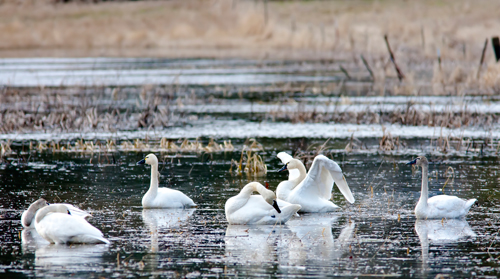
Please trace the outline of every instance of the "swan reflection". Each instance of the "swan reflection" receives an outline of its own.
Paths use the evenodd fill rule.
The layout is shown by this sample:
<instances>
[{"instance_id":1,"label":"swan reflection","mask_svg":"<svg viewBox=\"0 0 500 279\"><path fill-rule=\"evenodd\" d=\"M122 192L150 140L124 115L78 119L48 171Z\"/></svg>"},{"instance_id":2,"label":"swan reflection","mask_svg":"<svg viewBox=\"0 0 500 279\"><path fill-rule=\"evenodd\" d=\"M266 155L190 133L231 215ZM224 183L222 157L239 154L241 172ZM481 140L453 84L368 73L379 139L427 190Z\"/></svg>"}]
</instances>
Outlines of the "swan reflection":
<instances>
[{"instance_id":1,"label":"swan reflection","mask_svg":"<svg viewBox=\"0 0 500 279\"><path fill-rule=\"evenodd\" d=\"M457 241L471 237L475 237L478 236L474 233L466 220L454 219L444 219L440 220L417 220L415 224L415 229L419 238L421 243L423 271L427 270L427 262L429 258L429 244L448 244L457 242Z\"/></svg>"},{"instance_id":2,"label":"swan reflection","mask_svg":"<svg viewBox=\"0 0 500 279\"><path fill-rule=\"evenodd\" d=\"M151 252L158 252L158 229L175 229L185 225L190 216L194 213L195 209L143 209L142 213L142 217L145 224L149 227L151 239Z\"/></svg>"},{"instance_id":3,"label":"swan reflection","mask_svg":"<svg viewBox=\"0 0 500 279\"><path fill-rule=\"evenodd\" d=\"M334 259L341 258L347 250L352 240L355 224L351 221L347 223L340 233L337 239L334 240L332 229L333 224L339 218L331 213L323 213L321 214L305 214L298 218L291 220L288 224L289 228L295 235L298 240L290 243L290 264L299 265L322 262L330 262Z\"/></svg>"},{"instance_id":4,"label":"swan reflection","mask_svg":"<svg viewBox=\"0 0 500 279\"><path fill-rule=\"evenodd\" d=\"M341 232L338 238L334 240L332 232L332 223L338 218L330 213L322 214L307 214L300 217L289 220L286 225L278 226L263 226L231 225L227 227L225 239L226 259L231 262L236 262L244 264L250 263L255 264L277 261L280 265L285 266L312 264L322 262L330 262L343 256L348 249L350 243L354 233L355 223L351 222L347 223Z\"/></svg>"},{"instance_id":5,"label":"swan reflection","mask_svg":"<svg viewBox=\"0 0 500 279\"><path fill-rule=\"evenodd\" d=\"M294 238L293 234L286 225L279 225L275 226L267 225L229 225L227 228L225 238L224 237L226 259L230 262L236 262L244 264L250 263L255 264L277 261L282 262L284 257L286 257L289 240Z\"/></svg>"}]
</instances>

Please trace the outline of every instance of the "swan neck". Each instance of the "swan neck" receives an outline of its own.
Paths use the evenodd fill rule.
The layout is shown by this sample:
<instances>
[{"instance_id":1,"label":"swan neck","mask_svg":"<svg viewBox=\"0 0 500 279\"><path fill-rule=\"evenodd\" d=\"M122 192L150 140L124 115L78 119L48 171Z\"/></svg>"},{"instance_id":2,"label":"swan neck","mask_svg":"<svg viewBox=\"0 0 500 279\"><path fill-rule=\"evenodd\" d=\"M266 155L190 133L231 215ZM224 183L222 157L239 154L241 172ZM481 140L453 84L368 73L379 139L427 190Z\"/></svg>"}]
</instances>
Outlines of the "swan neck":
<instances>
[{"instance_id":1,"label":"swan neck","mask_svg":"<svg viewBox=\"0 0 500 279\"><path fill-rule=\"evenodd\" d=\"M158 164L154 164L152 165L151 166L151 178L150 187L148 192L151 194L156 195L158 188L159 183L158 174Z\"/></svg>"},{"instance_id":2,"label":"swan neck","mask_svg":"<svg viewBox=\"0 0 500 279\"><path fill-rule=\"evenodd\" d=\"M297 186L298 184L304 180L307 174L307 172L305 166L302 164L300 164L297 168L298 171L299 169L299 176L291 181L292 181L294 185L293 187Z\"/></svg>"},{"instance_id":3,"label":"swan neck","mask_svg":"<svg viewBox=\"0 0 500 279\"><path fill-rule=\"evenodd\" d=\"M49 206L43 208L38 210L35 216L35 223L38 223L53 209Z\"/></svg>"},{"instance_id":4,"label":"swan neck","mask_svg":"<svg viewBox=\"0 0 500 279\"><path fill-rule=\"evenodd\" d=\"M422 165L422 178L421 193L420 202L421 202L425 205L427 205L428 193L428 166L424 165Z\"/></svg>"},{"instance_id":5,"label":"swan neck","mask_svg":"<svg viewBox=\"0 0 500 279\"><path fill-rule=\"evenodd\" d=\"M258 183L251 183L243 187L243 189L239 192L243 195L248 197L255 191L264 196L267 192L268 190L262 185Z\"/></svg>"}]
</instances>

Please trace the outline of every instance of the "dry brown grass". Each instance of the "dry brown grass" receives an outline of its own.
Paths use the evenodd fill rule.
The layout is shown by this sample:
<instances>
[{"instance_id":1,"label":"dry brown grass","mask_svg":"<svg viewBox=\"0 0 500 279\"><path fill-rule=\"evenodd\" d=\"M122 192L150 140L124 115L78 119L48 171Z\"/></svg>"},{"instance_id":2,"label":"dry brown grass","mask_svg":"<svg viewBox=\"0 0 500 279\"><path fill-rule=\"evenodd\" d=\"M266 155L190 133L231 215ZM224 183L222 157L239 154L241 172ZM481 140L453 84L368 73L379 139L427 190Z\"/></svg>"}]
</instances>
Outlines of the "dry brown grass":
<instances>
[{"instance_id":1,"label":"dry brown grass","mask_svg":"<svg viewBox=\"0 0 500 279\"><path fill-rule=\"evenodd\" d=\"M415 61L424 58L435 59L437 48L441 51L443 61L451 60L478 61L484 39L498 34L500 2L491 0L396 1L274 1L268 3L269 21L265 22L263 1L214 0L208 1L148 1L89 4L74 3L53 5L48 1L10 1L4 0L0 6L1 56L38 56L42 55L71 56L105 55L112 56L223 56L308 58L359 57L353 54L364 53L371 57L386 56L386 50L382 35L387 34L397 58ZM490 50L485 61L491 61L492 57ZM393 75L391 66L386 70Z\"/></svg>"}]
</instances>

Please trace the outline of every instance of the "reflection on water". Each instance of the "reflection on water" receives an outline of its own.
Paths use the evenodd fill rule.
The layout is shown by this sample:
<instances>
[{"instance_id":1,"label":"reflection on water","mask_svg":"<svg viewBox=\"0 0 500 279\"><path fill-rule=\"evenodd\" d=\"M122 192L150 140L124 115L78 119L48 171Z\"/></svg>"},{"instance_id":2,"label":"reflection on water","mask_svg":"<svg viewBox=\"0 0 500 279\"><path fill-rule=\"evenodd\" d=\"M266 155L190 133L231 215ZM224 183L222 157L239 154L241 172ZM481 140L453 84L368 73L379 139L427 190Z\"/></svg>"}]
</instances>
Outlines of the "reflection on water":
<instances>
[{"instance_id":1,"label":"reflection on water","mask_svg":"<svg viewBox=\"0 0 500 279\"><path fill-rule=\"evenodd\" d=\"M229 225L224 240L226 245L225 250L227 262L236 262L242 264L258 264L273 261L277 262L281 267L314 266L328 264L337 259L341 258L349 248L355 227L355 222L348 222L342 229L336 240L332 233L332 224L339 217L329 214L310 214L292 219L285 225L267 226Z\"/></svg>"},{"instance_id":2,"label":"reflection on water","mask_svg":"<svg viewBox=\"0 0 500 279\"><path fill-rule=\"evenodd\" d=\"M65 273L75 271L81 271L90 270L94 271L96 266L102 263L103 259L102 258L103 254L109 249L108 245L60 245L50 244L37 248L35 252L35 268L43 273Z\"/></svg>"},{"instance_id":3,"label":"reflection on water","mask_svg":"<svg viewBox=\"0 0 500 279\"><path fill-rule=\"evenodd\" d=\"M142 218L145 224L149 227L151 239L151 247L150 251L154 253L159 251L158 249L158 245L159 229L175 229L186 224L190 216L194 213L195 209L143 209L142 214Z\"/></svg>"},{"instance_id":4,"label":"reflection on water","mask_svg":"<svg viewBox=\"0 0 500 279\"><path fill-rule=\"evenodd\" d=\"M351 243L355 225L353 221L347 223L343 227L337 239L334 239L332 232L332 226L340 226L336 221L339 218L331 213L323 213L319 214L305 214L298 218L292 220L287 224L298 240L299 241L291 242L290 251L290 264L295 265L317 264L331 262L343 256L348 249L350 243Z\"/></svg>"},{"instance_id":5,"label":"reflection on water","mask_svg":"<svg viewBox=\"0 0 500 279\"><path fill-rule=\"evenodd\" d=\"M242 264L258 264L270 262L277 262L287 264L282 260L286 259L288 252L288 247L295 237L286 224L273 226L269 225L256 225L252 226L244 225L230 225L227 227L226 234L224 238L226 259L229 263L236 262Z\"/></svg>"},{"instance_id":6,"label":"reflection on water","mask_svg":"<svg viewBox=\"0 0 500 279\"><path fill-rule=\"evenodd\" d=\"M441 245L457 243L457 241L478 236L473 231L466 220L454 219L440 219L438 220L417 220L415 223L415 229L420 240L422 252L422 272L427 271L428 267L427 265L429 260L429 244Z\"/></svg>"},{"instance_id":7,"label":"reflection on water","mask_svg":"<svg viewBox=\"0 0 500 279\"><path fill-rule=\"evenodd\" d=\"M22 245L23 253L31 253L35 252L37 248L51 244L37 233L36 229L32 228L24 228L21 233L21 241Z\"/></svg>"},{"instance_id":8,"label":"reflection on water","mask_svg":"<svg viewBox=\"0 0 500 279\"><path fill-rule=\"evenodd\" d=\"M461 220L445 220L415 221L413 210L420 194L420 176L401 164L408 161L407 156L385 156L383 165L378 155L349 155L335 160L340 163L357 201L353 206L341 199L335 200L342 208L339 212L319 214L303 214L290 220L284 226L228 226L223 211L225 201L255 177L235 176L228 173L231 159L240 159L240 152L215 154L207 162L196 156L179 156L173 163L168 161L161 165L162 184L190 194L200 207L193 209L141 209L141 199L146 187L144 177L150 175L134 165L144 153L115 153L117 165L101 165L89 163L92 154L45 154L33 153L30 164L2 164L0 170L3 185L0 189L0 207L10 211L2 211L0 222L0 269L35 277L68 277L74 274L80 277L106 277L192 277L198 274L205 277L246 276L285 277L364 276L434 277L439 273L446 273L456 277L493 276L500 270L500 262L488 261L488 248L493 257L499 253L497 233L500 223L497 217L500 195L496 185L499 168L496 159L472 158L466 162L459 158L435 160L432 165L431 195L435 195L445 182L444 175L450 165L457 171L454 183L446 186L447 194L477 197L479 201L467 217L468 222ZM111 241L111 245L71 246L50 245L29 231L21 231L20 214L32 201L42 197L57 197L49 201L72 203L92 212L92 222ZM267 148L262 154L270 171L283 165L275 156L276 150L292 150L294 145L268 139L263 145ZM267 175L257 179L276 186L284 177L282 173L269 171ZM373 181L373 192L367 189L367 181ZM6 157L14 163L16 158Z\"/></svg>"}]
</instances>

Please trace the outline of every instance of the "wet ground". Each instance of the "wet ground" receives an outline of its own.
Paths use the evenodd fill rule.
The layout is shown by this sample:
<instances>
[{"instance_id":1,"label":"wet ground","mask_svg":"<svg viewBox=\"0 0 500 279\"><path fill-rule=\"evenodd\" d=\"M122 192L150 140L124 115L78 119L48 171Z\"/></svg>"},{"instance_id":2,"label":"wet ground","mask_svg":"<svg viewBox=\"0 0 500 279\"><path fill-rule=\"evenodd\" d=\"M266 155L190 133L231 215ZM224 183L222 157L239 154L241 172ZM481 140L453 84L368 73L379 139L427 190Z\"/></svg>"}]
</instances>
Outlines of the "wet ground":
<instances>
[{"instance_id":1,"label":"wet ground","mask_svg":"<svg viewBox=\"0 0 500 279\"><path fill-rule=\"evenodd\" d=\"M124 66L138 75L137 68L186 68L187 81L174 91L174 99L168 106L181 121L176 120L165 126L135 127L110 131L101 126L82 130L47 126L37 130L15 130L0 134L2 149L7 142L12 150L2 153L0 164L0 231L0 271L9 278L40 277L120 278L125 277L307 277L334 276L358 277L369 276L432 278L440 274L453 277L495 277L500 272L499 201L498 123L493 118L498 112L498 100L493 97L356 97L365 93L374 95L370 83L358 90L342 90L325 97L321 92L329 90L328 84L314 85L317 80L326 80L334 85L346 82L340 73L316 66L309 69L296 63L287 68L284 62L269 62L259 71L255 61L140 61L132 67L123 60L46 61L42 59L36 63L3 61L0 76L10 76L11 86L51 85L60 84L61 79L48 78L55 69L69 81L82 78L82 71L72 75L63 67L82 68L95 81L98 72ZM310 156L328 140L321 152L337 161L342 168L356 200L353 205L347 203L335 187L334 202L342 208L338 212L326 214L303 214L281 226L228 226L224 214L224 202L250 181L268 182L272 190L288 176L277 171L282 165L275 155L281 151ZM20 225L20 214L40 196L51 202L71 203L92 213L89 222L101 230L111 245L50 245L34 240ZM484 112L494 120L464 127L443 127L358 123L273 120L280 112L289 110L290 114L324 110L363 111L394 111L408 107L408 102L422 111L467 111ZM404 164L420 153L430 158L430 195L445 193L478 200L465 220L416 221L413 209L419 197L421 172ZM149 185L149 168L135 164L153 149L160 159L160 185L184 191L199 205L190 210L142 210L141 200ZM267 175L249 176L230 171L232 158L238 162L248 137L255 137L263 148L255 152L262 156L269 170ZM129 123L137 124L132 111L144 109L139 94L145 78L133 82L138 88L124 86L124 98L113 103L113 83L106 83L94 104L130 108ZM82 138L95 143L112 139L117 144L115 149L90 152L29 148L29 142L71 144ZM212 138L219 142L231 140L235 150L214 152L158 149L164 136L180 146L183 139L198 140L206 147ZM75 96L80 87L47 88L47 92L57 91L62 102ZM128 151L119 147L121 143L138 139L150 145ZM276 103L290 78L291 99ZM232 68L245 69L242 85L232 84L233 77L242 74ZM165 76L185 76L163 70L155 76L167 83ZM120 74L113 70L104 80L120 80ZM195 81L209 79L218 83L204 86ZM30 75L38 75L43 82L33 85ZM55 112L52 101L39 101ZM19 109L32 108L29 104L18 102ZM196 98L182 96L182 92L194 92ZM204 73L194 72L197 68L212 68ZM400 140L387 140L389 133ZM217 87L228 85L228 91ZM390 144L381 144L384 137Z\"/></svg>"}]
</instances>

